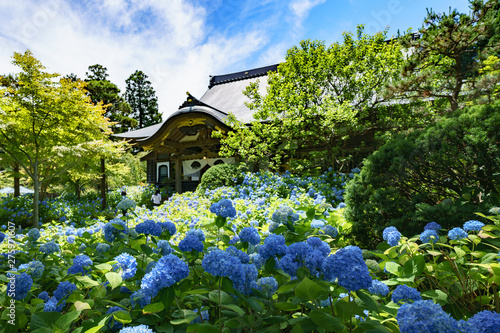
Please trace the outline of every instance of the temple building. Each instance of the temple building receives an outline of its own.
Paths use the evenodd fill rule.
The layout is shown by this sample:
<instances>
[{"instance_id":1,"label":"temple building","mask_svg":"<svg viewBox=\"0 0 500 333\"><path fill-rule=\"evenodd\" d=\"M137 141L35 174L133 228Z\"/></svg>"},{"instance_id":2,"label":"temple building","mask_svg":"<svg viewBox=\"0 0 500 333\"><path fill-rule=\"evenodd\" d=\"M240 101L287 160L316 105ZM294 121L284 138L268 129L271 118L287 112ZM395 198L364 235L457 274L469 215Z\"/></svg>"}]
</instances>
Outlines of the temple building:
<instances>
[{"instance_id":1,"label":"temple building","mask_svg":"<svg viewBox=\"0 0 500 333\"><path fill-rule=\"evenodd\" d=\"M253 119L253 112L244 104L250 100L242 93L250 83L260 79L260 93L264 95L267 84L267 74L271 71L276 71L278 64L246 71L210 77L209 87L202 97L198 99L188 93L186 101L173 113L161 123L125 133L115 134L114 137L123 138L150 153L141 159L147 161L147 183L158 185L174 184L177 193L194 190L199 183L202 175L210 166L222 163L235 163L234 158L224 158L219 156L220 140L212 137L212 131L217 130L227 131L232 130L223 122L230 112L239 120L245 123L250 123Z\"/></svg>"}]
</instances>

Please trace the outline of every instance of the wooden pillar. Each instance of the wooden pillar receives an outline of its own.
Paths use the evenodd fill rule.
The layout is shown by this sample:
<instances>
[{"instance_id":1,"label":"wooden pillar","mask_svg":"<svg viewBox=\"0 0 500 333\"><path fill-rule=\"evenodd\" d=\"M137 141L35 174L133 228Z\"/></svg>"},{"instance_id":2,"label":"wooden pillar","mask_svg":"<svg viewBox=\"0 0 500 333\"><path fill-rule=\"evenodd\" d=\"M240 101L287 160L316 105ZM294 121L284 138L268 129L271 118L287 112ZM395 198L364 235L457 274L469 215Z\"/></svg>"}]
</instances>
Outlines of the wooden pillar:
<instances>
[{"instance_id":1,"label":"wooden pillar","mask_svg":"<svg viewBox=\"0 0 500 333\"><path fill-rule=\"evenodd\" d=\"M14 163L13 166L14 185L14 197L19 197L20 195L20 172L19 174L20 168L18 163Z\"/></svg>"},{"instance_id":2,"label":"wooden pillar","mask_svg":"<svg viewBox=\"0 0 500 333\"><path fill-rule=\"evenodd\" d=\"M106 183L105 164L105 159L103 158L101 158L101 183L101 198L102 210L105 210L107 205L106 200Z\"/></svg>"},{"instance_id":3,"label":"wooden pillar","mask_svg":"<svg viewBox=\"0 0 500 333\"><path fill-rule=\"evenodd\" d=\"M177 154L175 162L175 191L178 193L182 193L182 171L181 156L178 154Z\"/></svg>"}]
</instances>

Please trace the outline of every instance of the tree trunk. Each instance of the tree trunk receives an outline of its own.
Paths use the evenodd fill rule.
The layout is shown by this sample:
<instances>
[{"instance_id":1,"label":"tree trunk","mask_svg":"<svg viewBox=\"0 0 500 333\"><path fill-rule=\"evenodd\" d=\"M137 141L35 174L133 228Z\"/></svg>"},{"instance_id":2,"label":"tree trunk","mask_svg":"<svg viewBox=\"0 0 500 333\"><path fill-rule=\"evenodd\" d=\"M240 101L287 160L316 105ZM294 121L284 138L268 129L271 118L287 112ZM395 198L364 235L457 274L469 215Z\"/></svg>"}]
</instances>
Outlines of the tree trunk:
<instances>
[{"instance_id":1,"label":"tree trunk","mask_svg":"<svg viewBox=\"0 0 500 333\"><path fill-rule=\"evenodd\" d=\"M14 197L19 197L20 195L20 173L19 175L20 168L18 163L14 163L13 167L14 185Z\"/></svg>"},{"instance_id":2,"label":"tree trunk","mask_svg":"<svg viewBox=\"0 0 500 333\"><path fill-rule=\"evenodd\" d=\"M39 180L38 165L39 164L35 163L33 171L34 190L33 201L33 210L32 221L34 229L39 227L39 209L40 189L41 185Z\"/></svg>"},{"instance_id":3,"label":"tree trunk","mask_svg":"<svg viewBox=\"0 0 500 333\"><path fill-rule=\"evenodd\" d=\"M105 164L105 159L103 158L101 158L101 198L102 210L105 210L107 205L106 200L106 183Z\"/></svg>"}]
</instances>

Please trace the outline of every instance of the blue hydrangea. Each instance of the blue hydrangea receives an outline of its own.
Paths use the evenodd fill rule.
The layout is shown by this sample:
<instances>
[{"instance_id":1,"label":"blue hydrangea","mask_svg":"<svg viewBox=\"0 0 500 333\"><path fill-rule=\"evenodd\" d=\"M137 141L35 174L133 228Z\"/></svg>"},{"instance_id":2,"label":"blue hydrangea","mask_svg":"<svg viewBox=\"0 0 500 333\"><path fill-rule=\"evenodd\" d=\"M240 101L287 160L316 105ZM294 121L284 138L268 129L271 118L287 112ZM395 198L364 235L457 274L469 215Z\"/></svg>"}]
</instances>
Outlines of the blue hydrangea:
<instances>
[{"instance_id":1,"label":"blue hydrangea","mask_svg":"<svg viewBox=\"0 0 500 333\"><path fill-rule=\"evenodd\" d=\"M128 232L126 222L119 218L115 218L111 220L106 224L105 224L103 228L105 240L109 242L113 242L116 238L122 236L122 234L126 234ZM122 231L118 229L112 224L119 225L122 227Z\"/></svg>"},{"instance_id":2,"label":"blue hydrangea","mask_svg":"<svg viewBox=\"0 0 500 333\"><path fill-rule=\"evenodd\" d=\"M319 228L321 228L325 226L326 222L323 220L313 219L311 222L311 223L310 227L314 229Z\"/></svg>"},{"instance_id":3,"label":"blue hydrangea","mask_svg":"<svg viewBox=\"0 0 500 333\"><path fill-rule=\"evenodd\" d=\"M424 228L424 230L433 230L437 231L441 229L441 227L438 223L434 222L429 222Z\"/></svg>"},{"instance_id":4,"label":"blue hydrangea","mask_svg":"<svg viewBox=\"0 0 500 333\"><path fill-rule=\"evenodd\" d=\"M26 271L25 272L33 278L40 278L42 275L44 271L45 267L42 262L34 260L35 261L32 261L27 264L23 264L18 267L19 271L25 269Z\"/></svg>"},{"instance_id":5,"label":"blue hydrangea","mask_svg":"<svg viewBox=\"0 0 500 333\"><path fill-rule=\"evenodd\" d=\"M68 270L68 274L76 274L80 273L84 275L91 271L90 267L93 263L93 261L86 255L77 255L73 260L73 264Z\"/></svg>"},{"instance_id":6,"label":"blue hydrangea","mask_svg":"<svg viewBox=\"0 0 500 333\"><path fill-rule=\"evenodd\" d=\"M467 333L498 333L500 326L500 313L484 310L469 318L466 324L467 329Z\"/></svg>"},{"instance_id":7,"label":"blue hydrangea","mask_svg":"<svg viewBox=\"0 0 500 333\"><path fill-rule=\"evenodd\" d=\"M141 324L141 325L133 327L129 327L123 328L118 332L120 333L154 333L154 331L150 329L147 325Z\"/></svg>"},{"instance_id":8,"label":"blue hydrangea","mask_svg":"<svg viewBox=\"0 0 500 333\"><path fill-rule=\"evenodd\" d=\"M423 333L434 332L438 333L459 332L457 321L444 311L442 309L439 305L435 304L430 300L420 300L413 303L404 303L398 310L397 319L401 333Z\"/></svg>"},{"instance_id":9,"label":"blue hydrangea","mask_svg":"<svg viewBox=\"0 0 500 333\"><path fill-rule=\"evenodd\" d=\"M286 254L281 259L279 263L281 269L292 277L296 276L298 268L306 265L306 259L311 252L313 252L313 248L305 242L298 242L292 244L288 246ZM321 255L318 251L315 255Z\"/></svg>"},{"instance_id":10,"label":"blue hydrangea","mask_svg":"<svg viewBox=\"0 0 500 333\"><path fill-rule=\"evenodd\" d=\"M278 283L274 277L263 277L255 281L254 280L251 284L251 288L254 289L258 290L263 293L268 297L270 298L274 294L278 287Z\"/></svg>"},{"instance_id":11,"label":"blue hydrangea","mask_svg":"<svg viewBox=\"0 0 500 333\"><path fill-rule=\"evenodd\" d=\"M242 264L247 264L250 262L250 258L249 255L241 250L240 250L233 246L229 246L226 250L229 254L239 259Z\"/></svg>"},{"instance_id":12,"label":"blue hydrangea","mask_svg":"<svg viewBox=\"0 0 500 333\"><path fill-rule=\"evenodd\" d=\"M496 215L499 215L500 213L500 207L492 207L489 211L489 213Z\"/></svg>"},{"instance_id":13,"label":"blue hydrangea","mask_svg":"<svg viewBox=\"0 0 500 333\"><path fill-rule=\"evenodd\" d=\"M57 252L61 251L60 250L59 246L53 241L50 241L40 246L39 251L44 253L47 254L51 254Z\"/></svg>"},{"instance_id":14,"label":"blue hydrangea","mask_svg":"<svg viewBox=\"0 0 500 333\"><path fill-rule=\"evenodd\" d=\"M78 248L78 249L80 252L84 252L87 247L83 242Z\"/></svg>"},{"instance_id":15,"label":"blue hydrangea","mask_svg":"<svg viewBox=\"0 0 500 333\"><path fill-rule=\"evenodd\" d=\"M33 228L29 230L27 234L29 238L30 236L34 241L38 240L40 237L40 233L39 229L35 228Z\"/></svg>"},{"instance_id":16,"label":"blue hydrangea","mask_svg":"<svg viewBox=\"0 0 500 333\"><path fill-rule=\"evenodd\" d=\"M420 293L417 289L403 285L398 285L395 289L392 294L392 299L391 297L392 302L397 303L401 301L404 303L412 302L422 300Z\"/></svg>"},{"instance_id":17,"label":"blue hydrangea","mask_svg":"<svg viewBox=\"0 0 500 333\"><path fill-rule=\"evenodd\" d=\"M384 229L383 234L383 239L391 246L397 246L401 237L401 233L398 231L396 227L391 226Z\"/></svg>"},{"instance_id":18,"label":"blue hydrangea","mask_svg":"<svg viewBox=\"0 0 500 333\"><path fill-rule=\"evenodd\" d=\"M439 238L439 237L436 230L432 229L427 229L429 230L425 230L420 236L420 239L422 243L436 243Z\"/></svg>"},{"instance_id":19,"label":"blue hydrangea","mask_svg":"<svg viewBox=\"0 0 500 333\"><path fill-rule=\"evenodd\" d=\"M42 301L47 302L49 299L50 298L47 291L44 291L37 295L38 298L44 300Z\"/></svg>"},{"instance_id":20,"label":"blue hydrangea","mask_svg":"<svg viewBox=\"0 0 500 333\"><path fill-rule=\"evenodd\" d=\"M146 267L146 273L148 273L152 271L156 265L157 263L157 261L152 261L148 263Z\"/></svg>"},{"instance_id":21,"label":"blue hydrangea","mask_svg":"<svg viewBox=\"0 0 500 333\"><path fill-rule=\"evenodd\" d=\"M259 269L263 266L265 262L261 256L257 253L253 253L249 255L250 260L250 264L251 263L255 265L257 269Z\"/></svg>"},{"instance_id":22,"label":"blue hydrangea","mask_svg":"<svg viewBox=\"0 0 500 333\"><path fill-rule=\"evenodd\" d=\"M142 308L143 308L148 305L151 301L151 296L146 290L140 289L139 290L133 293L130 297L131 305L133 309L137 304Z\"/></svg>"},{"instance_id":23,"label":"blue hydrangea","mask_svg":"<svg viewBox=\"0 0 500 333\"><path fill-rule=\"evenodd\" d=\"M169 242L166 240L159 240L157 244L157 248L155 249L155 253L158 253L162 255L166 255L172 253L172 249Z\"/></svg>"},{"instance_id":24,"label":"blue hydrangea","mask_svg":"<svg viewBox=\"0 0 500 333\"><path fill-rule=\"evenodd\" d=\"M281 256L286 254L287 248L285 242L285 238L281 235L271 234L264 239L264 244L260 246L258 252L261 257L265 261L271 257L276 256Z\"/></svg>"},{"instance_id":25,"label":"blue hydrangea","mask_svg":"<svg viewBox=\"0 0 500 333\"><path fill-rule=\"evenodd\" d=\"M466 222L465 221L463 228L466 231L480 231L485 224L479 221L475 220L470 220Z\"/></svg>"},{"instance_id":26,"label":"blue hydrangea","mask_svg":"<svg viewBox=\"0 0 500 333\"><path fill-rule=\"evenodd\" d=\"M203 310L200 312L200 316L199 316L191 321L191 324L197 323L201 323L203 319L203 321L208 321L209 319L209 314L208 310ZM197 309L195 309L192 311L197 313L200 311ZM201 315L201 319L200 317Z\"/></svg>"},{"instance_id":27,"label":"blue hydrangea","mask_svg":"<svg viewBox=\"0 0 500 333\"><path fill-rule=\"evenodd\" d=\"M154 221L152 220L147 220L143 222L136 225L135 229L137 233L142 234L148 235L157 236L157 237L161 235L163 231L162 227Z\"/></svg>"},{"instance_id":28,"label":"blue hydrangea","mask_svg":"<svg viewBox=\"0 0 500 333\"><path fill-rule=\"evenodd\" d=\"M101 253L105 253L110 250L110 245L105 243L98 243L96 247L96 252Z\"/></svg>"},{"instance_id":29,"label":"blue hydrangea","mask_svg":"<svg viewBox=\"0 0 500 333\"><path fill-rule=\"evenodd\" d=\"M134 277L136 273L137 269L137 263L135 258L134 257L127 253L123 253L113 259L118 262L113 267L114 270L122 269L122 273L121 276L123 280L129 279Z\"/></svg>"},{"instance_id":30,"label":"blue hydrangea","mask_svg":"<svg viewBox=\"0 0 500 333\"><path fill-rule=\"evenodd\" d=\"M179 245L179 250L183 252L189 252L194 251L203 252L204 246L203 244L196 235L192 234L191 235L187 234L186 237L179 242L178 247Z\"/></svg>"},{"instance_id":31,"label":"blue hydrangea","mask_svg":"<svg viewBox=\"0 0 500 333\"><path fill-rule=\"evenodd\" d=\"M55 298L57 297L51 297L44 305L44 312L61 312L66 304L66 302L65 300L59 301Z\"/></svg>"},{"instance_id":32,"label":"blue hydrangea","mask_svg":"<svg viewBox=\"0 0 500 333\"><path fill-rule=\"evenodd\" d=\"M372 284L368 289L369 292L373 294L377 294L383 297L387 296L389 293L389 287L384 283L378 280L372 280Z\"/></svg>"},{"instance_id":33,"label":"blue hydrangea","mask_svg":"<svg viewBox=\"0 0 500 333\"><path fill-rule=\"evenodd\" d=\"M71 235L67 237L67 241L69 244L73 244L75 241L75 236Z\"/></svg>"},{"instance_id":34,"label":"blue hydrangea","mask_svg":"<svg viewBox=\"0 0 500 333\"><path fill-rule=\"evenodd\" d=\"M339 285L350 291L353 291L361 289L368 289L372 284L372 280L370 276L368 268L362 256L362 252L360 248L356 246L348 246L339 250L334 254L327 257L323 262L322 271L326 279L327 279L333 282L336 280Z\"/></svg>"},{"instance_id":35,"label":"blue hydrangea","mask_svg":"<svg viewBox=\"0 0 500 333\"><path fill-rule=\"evenodd\" d=\"M240 231L239 236L241 242L247 242L252 245L256 245L260 243L261 239L259 233L257 229L253 227L245 227Z\"/></svg>"},{"instance_id":36,"label":"blue hydrangea","mask_svg":"<svg viewBox=\"0 0 500 333\"><path fill-rule=\"evenodd\" d=\"M289 222L293 224L295 222L299 219L299 215L293 211L293 209L287 206L283 205L281 205L272 215L272 220L277 223L281 224L285 224Z\"/></svg>"},{"instance_id":37,"label":"blue hydrangea","mask_svg":"<svg viewBox=\"0 0 500 333\"><path fill-rule=\"evenodd\" d=\"M462 229L462 228L457 227L452 229L448 232L448 237L453 240L457 240L467 238L468 235L467 232Z\"/></svg>"},{"instance_id":38,"label":"blue hydrangea","mask_svg":"<svg viewBox=\"0 0 500 333\"><path fill-rule=\"evenodd\" d=\"M141 281L141 289L149 300L155 297L161 289L172 286L174 284L181 281L189 275L189 269L187 264L172 253L161 258L157 263L151 272L146 274Z\"/></svg>"},{"instance_id":39,"label":"blue hydrangea","mask_svg":"<svg viewBox=\"0 0 500 333\"><path fill-rule=\"evenodd\" d=\"M241 264L239 259L233 256L229 253L225 251L219 249L215 249L204 256L202 260L202 266L205 271L210 274L214 276L229 276L233 269L233 267L237 266Z\"/></svg>"},{"instance_id":40,"label":"blue hydrangea","mask_svg":"<svg viewBox=\"0 0 500 333\"><path fill-rule=\"evenodd\" d=\"M136 208L137 204L132 200L128 198L124 198L124 199L120 201L116 207L116 209L123 211L129 210L133 210Z\"/></svg>"},{"instance_id":41,"label":"blue hydrangea","mask_svg":"<svg viewBox=\"0 0 500 333\"><path fill-rule=\"evenodd\" d=\"M115 321L114 317L112 315L108 324L109 329L113 332L123 327L123 324L119 322ZM124 310L122 307L118 306L112 306L114 307L109 308L106 314L111 314L118 311L122 311Z\"/></svg>"},{"instance_id":42,"label":"blue hydrangea","mask_svg":"<svg viewBox=\"0 0 500 333\"><path fill-rule=\"evenodd\" d=\"M319 237L311 237L307 239L306 243L314 249L317 250L325 257L330 254L331 250L328 244L320 239Z\"/></svg>"},{"instance_id":43,"label":"blue hydrangea","mask_svg":"<svg viewBox=\"0 0 500 333\"><path fill-rule=\"evenodd\" d=\"M223 199L218 202L211 205L210 210L210 211L218 216L223 217L227 217L234 218L236 215L236 210L233 206L232 201L228 199Z\"/></svg>"},{"instance_id":44,"label":"blue hydrangea","mask_svg":"<svg viewBox=\"0 0 500 333\"><path fill-rule=\"evenodd\" d=\"M6 235L2 232L0 232L0 243L2 243L6 237Z\"/></svg>"},{"instance_id":45,"label":"blue hydrangea","mask_svg":"<svg viewBox=\"0 0 500 333\"><path fill-rule=\"evenodd\" d=\"M338 235L338 230L334 227L330 225L324 225L326 226L322 227L320 233L323 233L330 236L334 238L335 237Z\"/></svg>"},{"instance_id":46,"label":"blue hydrangea","mask_svg":"<svg viewBox=\"0 0 500 333\"><path fill-rule=\"evenodd\" d=\"M9 277L9 281L7 287L7 294L16 300L21 300L25 298L30 290L33 283L31 276L25 273L19 274L13 274Z\"/></svg>"},{"instance_id":47,"label":"blue hydrangea","mask_svg":"<svg viewBox=\"0 0 500 333\"><path fill-rule=\"evenodd\" d=\"M229 277L233 283L233 287L240 292L245 295L249 295L251 291L251 283L256 280L258 276L258 272L256 267L252 264L240 264L236 266L233 266L232 271L229 276Z\"/></svg>"},{"instance_id":48,"label":"blue hydrangea","mask_svg":"<svg viewBox=\"0 0 500 333\"><path fill-rule=\"evenodd\" d=\"M72 283L64 281L59 284L57 288L54 292L54 297L59 301L66 299L71 293L77 289L76 285Z\"/></svg>"},{"instance_id":49,"label":"blue hydrangea","mask_svg":"<svg viewBox=\"0 0 500 333\"><path fill-rule=\"evenodd\" d=\"M230 244L235 244L240 241L240 239L238 235L233 236L230 240L229 243Z\"/></svg>"},{"instance_id":50,"label":"blue hydrangea","mask_svg":"<svg viewBox=\"0 0 500 333\"><path fill-rule=\"evenodd\" d=\"M195 235L201 242L205 241L205 236L203 230L199 229L191 229L185 234L188 235Z\"/></svg>"},{"instance_id":51,"label":"blue hydrangea","mask_svg":"<svg viewBox=\"0 0 500 333\"><path fill-rule=\"evenodd\" d=\"M165 222L158 222L158 224L162 229L164 231L168 231L171 237L172 236L177 232L176 226L173 222L169 221Z\"/></svg>"}]
</instances>

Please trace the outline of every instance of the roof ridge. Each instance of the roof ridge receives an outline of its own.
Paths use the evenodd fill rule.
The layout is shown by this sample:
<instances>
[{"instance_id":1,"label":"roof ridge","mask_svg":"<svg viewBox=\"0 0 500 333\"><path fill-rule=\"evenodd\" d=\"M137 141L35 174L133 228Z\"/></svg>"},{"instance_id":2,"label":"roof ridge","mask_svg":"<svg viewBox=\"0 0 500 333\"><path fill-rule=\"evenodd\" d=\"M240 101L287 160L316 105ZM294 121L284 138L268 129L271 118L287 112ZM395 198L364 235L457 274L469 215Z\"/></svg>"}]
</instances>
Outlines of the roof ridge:
<instances>
[{"instance_id":1,"label":"roof ridge","mask_svg":"<svg viewBox=\"0 0 500 333\"><path fill-rule=\"evenodd\" d=\"M269 71L276 71L279 64L275 64L267 66L233 73L231 73L222 75L218 75L210 76L209 86L208 87L209 89L216 85L232 82L240 80L267 75Z\"/></svg>"}]
</instances>

